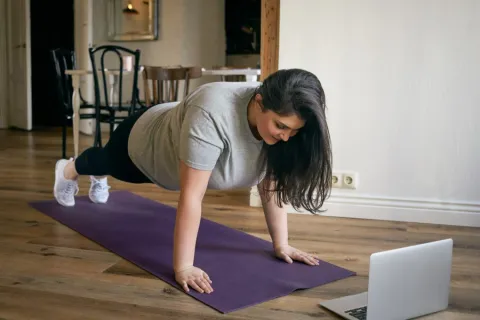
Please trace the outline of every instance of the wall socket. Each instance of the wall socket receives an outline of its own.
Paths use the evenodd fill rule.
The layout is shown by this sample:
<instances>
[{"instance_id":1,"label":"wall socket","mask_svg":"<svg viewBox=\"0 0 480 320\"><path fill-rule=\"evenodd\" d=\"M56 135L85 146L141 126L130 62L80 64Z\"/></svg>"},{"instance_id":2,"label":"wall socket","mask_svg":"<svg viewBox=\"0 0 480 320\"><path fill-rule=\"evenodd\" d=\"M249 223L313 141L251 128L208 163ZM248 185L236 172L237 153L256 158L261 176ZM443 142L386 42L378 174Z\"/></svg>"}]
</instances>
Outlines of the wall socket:
<instances>
[{"instance_id":1,"label":"wall socket","mask_svg":"<svg viewBox=\"0 0 480 320\"><path fill-rule=\"evenodd\" d=\"M359 181L358 173L354 172L333 172L332 175L332 187L334 188L351 189L356 189L358 186L358 179Z\"/></svg>"},{"instance_id":2,"label":"wall socket","mask_svg":"<svg viewBox=\"0 0 480 320\"><path fill-rule=\"evenodd\" d=\"M334 172L332 174L332 187L335 188L342 188L343 178L341 174Z\"/></svg>"}]
</instances>

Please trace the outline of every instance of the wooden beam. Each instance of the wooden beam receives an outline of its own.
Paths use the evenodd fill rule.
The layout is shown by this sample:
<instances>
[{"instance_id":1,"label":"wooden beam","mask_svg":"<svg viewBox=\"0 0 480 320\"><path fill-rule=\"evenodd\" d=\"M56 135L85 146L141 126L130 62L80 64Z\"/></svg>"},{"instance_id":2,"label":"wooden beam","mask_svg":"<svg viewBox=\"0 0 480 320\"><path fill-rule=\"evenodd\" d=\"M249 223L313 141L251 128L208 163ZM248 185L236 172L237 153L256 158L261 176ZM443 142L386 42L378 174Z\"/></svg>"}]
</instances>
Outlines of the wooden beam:
<instances>
[{"instance_id":1,"label":"wooden beam","mask_svg":"<svg viewBox=\"0 0 480 320\"><path fill-rule=\"evenodd\" d=\"M279 42L279 24L280 4L280 0L262 0L261 5L261 51L261 81L278 70Z\"/></svg>"}]
</instances>

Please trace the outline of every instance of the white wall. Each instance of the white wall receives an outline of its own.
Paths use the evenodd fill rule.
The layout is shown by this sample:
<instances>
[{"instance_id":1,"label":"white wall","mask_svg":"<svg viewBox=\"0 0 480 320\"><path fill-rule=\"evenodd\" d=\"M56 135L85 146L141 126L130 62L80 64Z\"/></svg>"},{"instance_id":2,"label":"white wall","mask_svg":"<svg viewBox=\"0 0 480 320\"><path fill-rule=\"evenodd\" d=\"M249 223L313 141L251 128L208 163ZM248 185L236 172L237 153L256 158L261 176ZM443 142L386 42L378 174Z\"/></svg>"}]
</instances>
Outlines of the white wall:
<instances>
[{"instance_id":1,"label":"white wall","mask_svg":"<svg viewBox=\"0 0 480 320\"><path fill-rule=\"evenodd\" d=\"M480 226L480 127L474 125L480 117L480 2L476 0L412 0L396 1L374 0L353 1L341 0L281 0L279 68L301 67L314 72L322 82L327 95L328 115L334 151L334 169L353 171L360 175L358 190L335 189L327 206L329 215L413 221Z\"/></svg>"},{"instance_id":2,"label":"white wall","mask_svg":"<svg viewBox=\"0 0 480 320\"><path fill-rule=\"evenodd\" d=\"M163 66L181 65L188 66L194 65L209 68L215 65L224 65L226 60L225 53L224 0L203 0L199 1L183 0L159 0L158 39L153 41L130 41L122 42L116 41L112 42L108 40L108 13L107 0L93 0L92 4L93 16L93 46L98 46L108 44L123 46L133 50L139 49L141 52L140 65ZM219 77L204 77L190 81L190 92L198 86L206 82L219 81ZM130 96L131 78L125 78L123 86L125 99ZM140 75L138 85L141 100L145 100L142 79ZM102 131L108 131L108 124L102 124ZM82 120L85 127L93 122L88 120ZM179 84L179 91L183 94L183 84Z\"/></svg>"},{"instance_id":3,"label":"white wall","mask_svg":"<svg viewBox=\"0 0 480 320\"><path fill-rule=\"evenodd\" d=\"M141 64L158 66L179 65L197 65L208 68L214 65L225 65L225 57L224 0L203 0L199 1L183 0L159 0L159 36L157 41L121 42L108 42L107 0L94 0L93 5L93 16L94 32L93 41L94 45L111 44L124 46L134 50L141 49ZM192 89L203 83L215 80L209 77L205 77L199 80L194 80L190 83Z\"/></svg>"},{"instance_id":4,"label":"white wall","mask_svg":"<svg viewBox=\"0 0 480 320\"><path fill-rule=\"evenodd\" d=\"M183 5L183 34L182 32L183 41L180 49L182 53L181 57L183 62L179 64L192 65L198 65L207 68L220 65L222 66L226 64L226 38L224 26L225 21L224 4L225 0L204 0L198 1L184 0ZM193 85L213 81L218 81L220 77L203 77Z\"/></svg>"}]
</instances>

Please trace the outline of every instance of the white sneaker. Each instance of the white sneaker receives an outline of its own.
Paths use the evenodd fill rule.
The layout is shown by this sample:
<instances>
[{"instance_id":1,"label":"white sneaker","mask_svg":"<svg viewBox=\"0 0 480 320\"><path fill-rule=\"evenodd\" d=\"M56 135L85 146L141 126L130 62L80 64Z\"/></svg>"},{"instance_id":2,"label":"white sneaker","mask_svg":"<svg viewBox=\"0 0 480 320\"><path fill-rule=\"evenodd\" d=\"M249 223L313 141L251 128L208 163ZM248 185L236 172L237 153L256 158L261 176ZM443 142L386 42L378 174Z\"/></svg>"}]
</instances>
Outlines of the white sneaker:
<instances>
[{"instance_id":1,"label":"white sneaker","mask_svg":"<svg viewBox=\"0 0 480 320\"><path fill-rule=\"evenodd\" d=\"M107 178L96 179L94 176L90 176L91 184L89 192L89 197L92 202L97 203L106 203L108 199L109 195L109 191L110 187L107 183Z\"/></svg>"},{"instance_id":2,"label":"white sneaker","mask_svg":"<svg viewBox=\"0 0 480 320\"><path fill-rule=\"evenodd\" d=\"M78 192L78 184L77 180L69 180L65 178L64 173L64 169L67 164L73 160L72 158L69 160L62 159L57 161L55 168L55 177L54 192L54 196L58 203L64 206L75 206L75 201L74 197Z\"/></svg>"}]
</instances>

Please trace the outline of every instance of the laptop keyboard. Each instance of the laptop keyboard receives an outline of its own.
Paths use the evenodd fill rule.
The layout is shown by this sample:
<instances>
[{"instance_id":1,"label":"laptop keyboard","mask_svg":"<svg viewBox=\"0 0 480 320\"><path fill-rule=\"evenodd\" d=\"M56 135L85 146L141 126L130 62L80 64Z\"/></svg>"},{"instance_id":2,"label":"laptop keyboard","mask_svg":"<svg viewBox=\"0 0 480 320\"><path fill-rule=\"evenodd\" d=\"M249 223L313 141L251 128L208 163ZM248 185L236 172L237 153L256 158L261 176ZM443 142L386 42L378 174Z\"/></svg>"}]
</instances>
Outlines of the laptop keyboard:
<instances>
[{"instance_id":1,"label":"laptop keyboard","mask_svg":"<svg viewBox=\"0 0 480 320\"><path fill-rule=\"evenodd\" d=\"M367 312L367 306L362 307L345 311L347 314L360 320L366 320Z\"/></svg>"}]
</instances>

